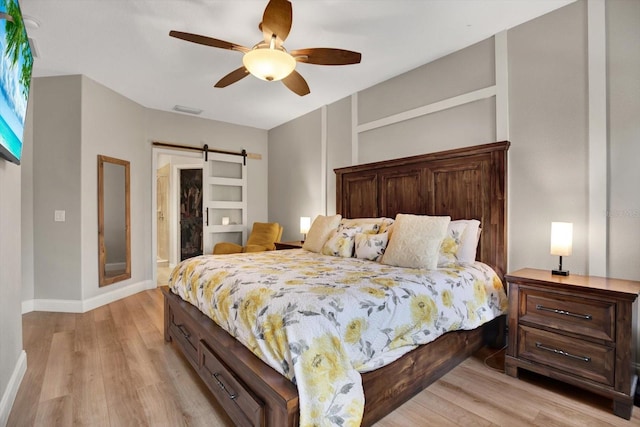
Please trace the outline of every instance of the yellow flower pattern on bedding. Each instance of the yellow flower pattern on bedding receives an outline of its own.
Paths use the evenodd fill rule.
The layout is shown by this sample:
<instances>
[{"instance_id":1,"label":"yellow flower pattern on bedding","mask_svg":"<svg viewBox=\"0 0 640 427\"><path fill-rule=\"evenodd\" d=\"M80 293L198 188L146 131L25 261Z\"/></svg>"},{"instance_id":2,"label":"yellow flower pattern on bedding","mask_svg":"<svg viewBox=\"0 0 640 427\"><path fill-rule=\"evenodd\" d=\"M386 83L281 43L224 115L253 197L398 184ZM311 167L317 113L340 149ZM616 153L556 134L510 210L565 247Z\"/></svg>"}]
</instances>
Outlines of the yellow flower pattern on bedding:
<instances>
[{"instance_id":1,"label":"yellow flower pattern on bedding","mask_svg":"<svg viewBox=\"0 0 640 427\"><path fill-rule=\"evenodd\" d=\"M450 330L473 329L505 312L507 300L500 280L492 269L481 263L430 270L394 267L356 258L337 258L299 249L215 256L206 255L186 260L177 266L171 274L169 285L172 291L197 307L269 365L296 384L299 396L301 426L360 425L364 407L364 397L360 374L388 364L419 345L428 343Z\"/></svg>"}]
</instances>

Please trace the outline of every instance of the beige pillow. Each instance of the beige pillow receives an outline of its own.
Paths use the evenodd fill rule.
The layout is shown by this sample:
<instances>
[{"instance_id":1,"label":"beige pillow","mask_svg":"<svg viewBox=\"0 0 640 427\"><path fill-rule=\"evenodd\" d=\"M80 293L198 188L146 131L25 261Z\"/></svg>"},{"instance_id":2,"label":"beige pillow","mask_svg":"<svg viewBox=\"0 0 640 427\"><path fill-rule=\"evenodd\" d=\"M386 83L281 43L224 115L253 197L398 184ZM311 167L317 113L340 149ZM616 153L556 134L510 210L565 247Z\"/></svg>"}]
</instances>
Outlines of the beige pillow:
<instances>
[{"instance_id":1,"label":"beige pillow","mask_svg":"<svg viewBox=\"0 0 640 427\"><path fill-rule=\"evenodd\" d=\"M319 253L331 234L336 230L340 223L341 215L328 216L318 215L314 220L307 234L303 247L305 249L312 252Z\"/></svg>"},{"instance_id":2,"label":"beige pillow","mask_svg":"<svg viewBox=\"0 0 640 427\"><path fill-rule=\"evenodd\" d=\"M390 237L388 245L381 261L382 264L413 268L436 269L439 256L439 248L446 234L450 216L424 216L404 214L398 214L393 225L393 233Z\"/></svg>"}]
</instances>

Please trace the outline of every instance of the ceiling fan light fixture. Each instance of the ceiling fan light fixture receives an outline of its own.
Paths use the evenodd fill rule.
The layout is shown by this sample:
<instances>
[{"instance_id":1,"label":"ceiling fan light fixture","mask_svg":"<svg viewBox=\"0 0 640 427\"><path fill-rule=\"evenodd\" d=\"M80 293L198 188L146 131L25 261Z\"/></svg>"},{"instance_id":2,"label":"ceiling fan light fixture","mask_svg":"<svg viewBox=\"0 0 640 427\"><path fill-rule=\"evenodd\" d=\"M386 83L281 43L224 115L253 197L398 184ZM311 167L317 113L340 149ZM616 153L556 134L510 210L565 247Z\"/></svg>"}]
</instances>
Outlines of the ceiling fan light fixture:
<instances>
[{"instance_id":1,"label":"ceiling fan light fixture","mask_svg":"<svg viewBox=\"0 0 640 427\"><path fill-rule=\"evenodd\" d=\"M296 61L291 55L281 48L277 48L273 49L263 45L259 45L247 53L243 56L243 64L248 71L253 75L265 81L278 81L288 76L295 69Z\"/></svg>"}]
</instances>

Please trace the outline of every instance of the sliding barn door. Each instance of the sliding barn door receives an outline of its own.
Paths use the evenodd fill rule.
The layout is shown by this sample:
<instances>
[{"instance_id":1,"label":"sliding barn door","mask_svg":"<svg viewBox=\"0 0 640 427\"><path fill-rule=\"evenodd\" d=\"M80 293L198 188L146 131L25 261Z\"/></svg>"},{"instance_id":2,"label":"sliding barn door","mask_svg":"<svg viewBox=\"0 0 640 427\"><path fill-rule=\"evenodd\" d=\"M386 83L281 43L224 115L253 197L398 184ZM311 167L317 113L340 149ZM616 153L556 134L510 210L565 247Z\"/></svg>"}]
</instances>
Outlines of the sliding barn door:
<instances>
[{"instance_id":1,"label":"sliding barn door","mask_svg":"<svg viewBox=\"0 0 640 427\"><path fill-rule=\"evenodd\" d=\"M203 191L204 201L203 206L204 228L203 238L205 254L211 254L216 243L221 242L230 242L244 245L248 226L247 221L247 168L242 156L213 153L208 153L208 160L204 162L203 179Z\"/></svg>"}]
</instances>

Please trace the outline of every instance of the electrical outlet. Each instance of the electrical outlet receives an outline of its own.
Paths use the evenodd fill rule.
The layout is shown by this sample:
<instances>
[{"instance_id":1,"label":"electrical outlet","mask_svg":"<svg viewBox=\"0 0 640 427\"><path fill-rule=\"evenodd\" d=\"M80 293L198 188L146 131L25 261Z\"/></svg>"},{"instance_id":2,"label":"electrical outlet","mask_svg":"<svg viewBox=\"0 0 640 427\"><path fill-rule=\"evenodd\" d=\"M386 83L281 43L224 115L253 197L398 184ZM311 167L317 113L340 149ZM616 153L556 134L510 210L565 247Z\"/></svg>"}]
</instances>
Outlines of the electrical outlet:
<instances>
[{"instance_id":1,"label":"electrical outlet","mask_svg":"<svg viewBox=\"0 0 640 427\"><path fill-rule=\"evenodd\" d=\"M64 210L55 210L54 213L54 221L57 222L65 222L65 217L66 211Z\"/></svg>"}]
</instances>

